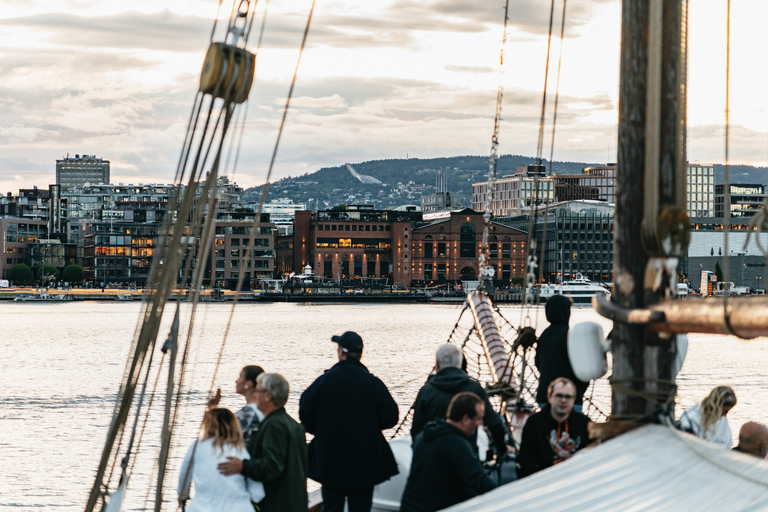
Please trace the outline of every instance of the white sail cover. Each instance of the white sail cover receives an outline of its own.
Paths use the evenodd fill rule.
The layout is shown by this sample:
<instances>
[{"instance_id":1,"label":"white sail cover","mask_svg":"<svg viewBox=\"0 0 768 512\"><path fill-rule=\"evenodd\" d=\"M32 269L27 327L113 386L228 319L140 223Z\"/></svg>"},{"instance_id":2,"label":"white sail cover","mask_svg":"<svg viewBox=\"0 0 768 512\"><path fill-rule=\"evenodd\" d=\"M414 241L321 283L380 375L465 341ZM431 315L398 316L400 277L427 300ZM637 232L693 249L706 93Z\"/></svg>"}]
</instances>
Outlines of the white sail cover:
<instances>
[{"instance_id":1,"label":"white sail cover","mask_svg":"<svg viewBox=\"0 0 768 512\"><path fill-rule=\"evenodd\" d=\"M752 456L729 451L686 434L660 425L648 425L618 437L599 446L581 451L570 460L447 509L452 512L481 511L485 512L500 511L661 511L708 510L747 511L768 510L768 462Z\"/></svg>"}]
</instances>

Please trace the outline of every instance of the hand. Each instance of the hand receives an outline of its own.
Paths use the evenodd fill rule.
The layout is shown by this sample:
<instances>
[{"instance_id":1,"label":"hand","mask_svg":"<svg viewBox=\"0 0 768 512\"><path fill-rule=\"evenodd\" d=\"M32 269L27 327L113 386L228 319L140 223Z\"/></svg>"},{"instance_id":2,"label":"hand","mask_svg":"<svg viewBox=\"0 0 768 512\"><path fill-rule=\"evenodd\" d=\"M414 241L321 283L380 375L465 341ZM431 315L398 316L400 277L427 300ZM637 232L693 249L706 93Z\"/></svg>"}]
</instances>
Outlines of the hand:
<instances>
[{"instance_id":1,"label":"hand","mask_svg":"<svg viewBox=\"0 0 768 512\"><path fill-rule=\"evenodd\" d=\"M208 408L210 409L218 407L222 396L221 389L217 387L217 390L213 398L210 399L208 403Z\"/></svg>"},{"instance_id":2,"label":"hand","mask_svg":"<svg viewBox=\"0 0 768 512\"><path fill-rule=\"evenodd\" d=\"M238 474L242 471L242 460L238 458L234 457L227 457L227 462L223 462L218 464L217 468L221 474L228 476Z\"/></svg>"}]
</instances>

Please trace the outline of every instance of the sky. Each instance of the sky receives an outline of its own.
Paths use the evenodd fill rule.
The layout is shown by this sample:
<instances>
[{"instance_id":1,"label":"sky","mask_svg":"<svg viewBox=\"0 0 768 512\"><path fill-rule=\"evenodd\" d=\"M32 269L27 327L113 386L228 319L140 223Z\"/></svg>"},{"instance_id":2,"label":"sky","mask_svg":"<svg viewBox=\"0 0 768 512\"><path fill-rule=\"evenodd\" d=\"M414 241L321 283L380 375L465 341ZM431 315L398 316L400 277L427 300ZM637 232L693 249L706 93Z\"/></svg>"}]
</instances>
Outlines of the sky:
<instances>
[{"instance_id":1,"label":"sky","mask_svg":"<svg viewBox=\"0 0 768 512\"><path fill-rule=\"evenodd\" d=\"M497 87L504 86L499 152L535 156L546 60L549 1L511 0L503 69L499 70L504 0L317 0L312 25L272 177L297 176L324 167L377 159L489 154ZM171 183L218 4L215 0L0 0L0 193L55 183L55 160L80 153L110 159L113 183ZM567 4L554 158L558 160L605 163L616 161L619 49L621 8L619 0L583 0ZM312 0L261 0L256 6L258 17L266 10L266 28L259 52L238 167L232 177L243 187L263 184ZM688 161L724 162L726 0L690 0L690 16ZM763 92L767 72L759 57L766 45L768 5L764 0L733 1L731 16L731 162L764 166L768 160L768 100ZM547 116L550 127L560 43L556 36L552 45ZM556 35L559 31L562 0L556 0ZM548 159L551 131L547 130L544 157ZM223 0L222 9L228 17L232 1Z\"/></svg>"}]
</instances>

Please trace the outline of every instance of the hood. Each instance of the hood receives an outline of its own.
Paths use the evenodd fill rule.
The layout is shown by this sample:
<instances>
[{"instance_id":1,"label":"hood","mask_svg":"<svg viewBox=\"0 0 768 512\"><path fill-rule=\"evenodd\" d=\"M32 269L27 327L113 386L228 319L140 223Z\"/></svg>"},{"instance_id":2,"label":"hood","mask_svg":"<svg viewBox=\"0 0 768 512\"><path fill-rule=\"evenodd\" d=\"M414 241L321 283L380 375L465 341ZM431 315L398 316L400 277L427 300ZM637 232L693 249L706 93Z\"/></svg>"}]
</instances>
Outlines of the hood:
<instances>
[{"instance_id":1,"label":"hood","mask_svg":"<svg viewBox=\"0 0 768 512\"><path fill-rule=\"evenodd\" d=\"M552 324L563 324L567 325L569 322L572 302L570 298L562 295L555 295L547 300L545 307L546 319Z\"/></svg>"},{"instance_id":2,"label":"hood","mask_svg":"<svg viewBox=\"0 0 768 512\"><path fill-rule=\"evenodd\" d=\"M470 378L464 371L458 368L449 367L441 370L427 381L441 391L455 394Z\"/></svg>"},{"instance_id":3,"label":"hood","mask_svg":"<svg viewBox=\"0 0 768 512\"><path fill-rule=\"evenodd\" d=\"M449 424L443 420L427 423L422 432L424 437L424 442L430 442L441 437L452 435L458 435L464 437L462 432L457 428Z\"/></svg>"}]
</instances>

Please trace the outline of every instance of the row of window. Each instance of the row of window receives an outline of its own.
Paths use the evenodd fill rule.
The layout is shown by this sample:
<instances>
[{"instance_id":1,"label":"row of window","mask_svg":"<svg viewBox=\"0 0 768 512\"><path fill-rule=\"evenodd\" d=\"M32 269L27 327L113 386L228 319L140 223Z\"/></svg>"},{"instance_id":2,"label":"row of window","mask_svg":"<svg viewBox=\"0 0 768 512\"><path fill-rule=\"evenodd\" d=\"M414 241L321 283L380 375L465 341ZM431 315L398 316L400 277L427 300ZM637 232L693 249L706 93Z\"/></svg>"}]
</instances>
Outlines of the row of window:
<instances>
[{"instance_id":1,"label":"row of window","mask_svg":"<svg viewBox=\"0 0 768 512\"><path fill-rule=\"evenodd\" d=\"M327 231L377 231L382 232L391 230L391 225L376 225L366 224L362 225L354 224L317 224L317 230L320 231L324 230Z\"/></svg>"}]
</instances>

